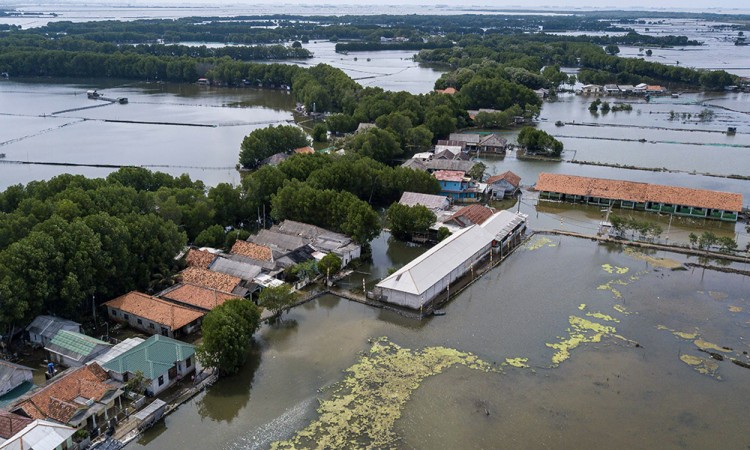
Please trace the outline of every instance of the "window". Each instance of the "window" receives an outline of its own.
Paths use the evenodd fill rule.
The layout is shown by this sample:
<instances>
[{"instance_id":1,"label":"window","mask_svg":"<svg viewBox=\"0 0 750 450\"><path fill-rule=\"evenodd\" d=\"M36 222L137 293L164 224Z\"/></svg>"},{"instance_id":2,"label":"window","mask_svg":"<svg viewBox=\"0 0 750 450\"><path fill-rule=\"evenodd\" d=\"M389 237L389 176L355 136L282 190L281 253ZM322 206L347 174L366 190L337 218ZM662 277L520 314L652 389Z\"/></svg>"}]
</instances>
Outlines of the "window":
<instances>
[{"instance_id":1,"label":"window","mask_svg":"<svg viewBox=\"0 0 750 450\"><path fill-rule=\"evenodd\" d=\"M189 356L186 360L186 368L192 367L191 366L192 364L191 359Z\"/></svg>"},{"instance_id":2,"label":"window","mask_svg":"<svg viewBox=\"0 0 750 450\"><path fill-rule=\"evenodd\" d=\"M155 329L155 327L154 323L149 323L149 328L154 329Z\"/></svg>"},{"instance_id":3,"label":"window","mask_svg":"<svg viewBox=\"0 0 750 450\"><path fill-rule=\"evenodd\" d=\"M117 311L115 310L111 310L111 315L114 317L118 316L117 315Z\"/></svg>"},{"instance_id":4,"label":"window","mask_svg":"<svg viewBox=\"0 0 750 450\"><path fill-rule=\"evenodd\" d=\"M123 317L125 320L129 320L129 316L128 314L124 314Z\"/></svg>"},{"instance_id":5,"label":"window","mask_svg":"<svg viewBox=\"0 0 750 450\"><path fill-rule=\"evenodd\" d=\"M158 378L158 385L161 386L164 384L164 377L163 375Z\"/></svg>"},{"instance_id":6,"label":"window","mask_svg":"<svg viewBox=\"0 0 750 450\"><path fill-rule=\"evenodd\" d=\"M141 325L143 324L142 319L138 318L137 321L138 324Z\"/></svg>"}]
</instances>

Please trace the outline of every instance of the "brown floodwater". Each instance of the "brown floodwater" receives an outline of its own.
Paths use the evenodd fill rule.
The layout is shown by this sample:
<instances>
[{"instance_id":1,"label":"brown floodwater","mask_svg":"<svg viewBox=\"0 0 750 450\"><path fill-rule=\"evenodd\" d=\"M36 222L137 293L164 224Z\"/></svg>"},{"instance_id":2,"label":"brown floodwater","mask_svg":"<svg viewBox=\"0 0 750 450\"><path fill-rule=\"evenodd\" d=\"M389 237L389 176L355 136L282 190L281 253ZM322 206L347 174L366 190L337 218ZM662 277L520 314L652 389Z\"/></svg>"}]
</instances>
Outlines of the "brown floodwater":
<instances>
[{"instance_id":1,"label":"brown floodwater","mask_svg":"<svg viewBox=\"0 0 750 450\"><path fill-rule=\"evenodd\" d=\"M685 257L661 252L645 255L573 238L535 236L528 244L457 297L446 308L448 315L416 321L328 295L285 314L282 325L265 326L259 331L247 365L239 375L222 380L179 409L127 448L168 449L199 448L234 449L269 448L274 442L294 438L299 430L317 426L322 412L335 419L321 428L334 436L344 433L351 446L369 446L376 430L369 426L347 429L347 413L369 424L389 423L387 446L398 448L593 448L743 448L750 445L744 419L750 411L750 371L731 362L730 357L747 363L750 300L747 277L708 270L674 271L660 267L670 260L686 261ZM416 377L411 371L425 363L425 352L447 352L451 349L471 353L494 369L486 371L462 362ZM387 246L375 245L375 261L395 266L413 257L406 248L387 251ZM380 350L378 338L407 349L400 358L390 359ZM386 367L366 384L353 377L361 368ZM723 355L724 361L713 360L698 347ZM389 391L396 398L382 401ZM324 435L313 435L313 443Z\"/></svg>"}]
</instances>

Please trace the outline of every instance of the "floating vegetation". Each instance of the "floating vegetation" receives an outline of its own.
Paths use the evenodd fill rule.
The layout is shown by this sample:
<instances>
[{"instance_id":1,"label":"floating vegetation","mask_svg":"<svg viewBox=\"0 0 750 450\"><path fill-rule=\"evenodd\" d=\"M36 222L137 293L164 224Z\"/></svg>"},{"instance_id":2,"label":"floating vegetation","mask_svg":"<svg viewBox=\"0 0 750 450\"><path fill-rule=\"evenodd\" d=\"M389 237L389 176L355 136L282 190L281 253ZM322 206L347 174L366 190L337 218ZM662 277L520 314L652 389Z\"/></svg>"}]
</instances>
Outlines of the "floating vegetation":
<instances>
[{"instance_id":1,"label":"floating vegetation","mask_svg":"<svg viewBox=\"0 0 750 450\"><path fill-rule=\"evenodd\" d=\"M631 248L626 248L623 253L627 255L636 259L642 260L647 262L653 266L657 267L666 268L673 270L684 269L683 264L673 259L667 258L661 258L650 256L638 251Z\"/></svg>"},{"instance_id":2,"label":"floating vegetation","mask_svg":"<svg viewBox=\"0 0 750 450\"><path fill-rule=\"evenodd\" d=\"M728 298L728 294L718 291L709 291L708 293L711 298L718 301L722 301Z\"/></svg>"},{"instance_id":3,"label":"floating vegetation","mask_svg":"<svg viewBox=\"0 0 750 450\"><path fill-rule=\"evenodd\" d=\"M648 271L640 271L635 274L628 277L610 280L610 281L597 287L597 290L606 290L610 291L615 299L622 299L622 293L614 286L626 286L630 284L635 281L639 280L641 276Z\"/></svg>"},{"instance_id":4,"label":"floating vegetation","mask_svg":"<svg viewBox=\"0 0 750 450\"><path fill-rule=\"evenodd\" d=\"M543 247L555 247L558 245L550 239L546 237L540 237L526 244L525 247L528 250L535 250L539 249Z\"/></svg>"},{"instance_id":5,"label":"floating vegetation","mask_svg":"<svg viewBox=\"0 0 750 450\"><path fill-rule=\"evenodd\" d=\"M616 273L617 274L624 274L628 272L629 268L625 267L613 266L609 264L604 264L603 263L602 268L605 272L612 274Z\"/></svg>"},{"instance_id":6,"label":"floating vegetation","mask_svg":"<svg viewBox=\"0 0 750 450\"><path fill-rule=\"evenodd\" d=\"M711 350L723 352L731 352L733 349L726 347L722 347L712 343L699 339L698 339L693 342L699 349L704 350Z\"/></svg>"},{"instance_id":7,"label":"floating vegetation","mask_svg":"<svg viewBox=\"0 0 750 450\"><path fill-rule=\"evenodd\" d=\"M526 364L528 362L528 358L523 358L519 357L517 358L506 358L506 363L511 366L518 368L526 368L530 367Z\"/></svg>"},{"instance_id":8,"label":"floating vegetation","mask_svg":"<svg viewBox=\"0 0 750 450\"><path fill-rule=\"evenodd\" d=\"M590 313L586 313L586 316L610 322L618 323L621 321L620 320L608 315L604 314L600 312L593 313L589 312Z\"/></svg>"},{"instance_id":9,"label":"floating vegetation","mask_svg":"<svg viewBox=\"0 0 750 450\"><path fill-rule=\"evenodd\" d=\"M631 313L626 307L620 304L615 304L617 305L614 305L613 309L622 314L626 315L630 315Z\"/></svg>"},{"instance_id":10,"label":"floating vegetation","mask_svg":"<svg viewBox=\"0 0 750 450\"><path fill-rule=\"evenodd\" d=\"M605 325L575 316L569 316L570 328L566 329L570 334L566 337L557 336L562 341L552 344L547 342L546 346L552 348L558 351L552 357L553 366L557 366L562 362L570 358L570 350L576 348L583 343L595 343L600 342L605 335L614 335L616 329L611 326Z\"/></svg>"},{"instance_id":11,"label":"floating vegetation","mask_svg":"<svg viewBox=\"0 0 750 450\"><path fill-rule=\"evenodd\" d=\"M373 344L368 354L363 355L356 364L346 370L347 377L335 385L331 399L321 401L318 411L320 417L287 441L277 442L272 445L272 449L311 448L393 448L399 439L393 431L394 422L401 416L402 408L412 393L426 377L439 374L453 366L462 365L472 369L488 372L500 371L472 354L444 347L431 347L418 351L403 348L385 338L379 338ZM526 360L518 357L519 362Z\"/></svg>"},{"instance_id":12,"label":"floating vegetation","mask_svg":"<svg viewBox=\"0 0 750 450\"><path fill-rule=\"evenodd\" d=\"M578 309L582 311L586 308L587 305L584 303L583 303L579 305Z\"/></svg>"},{"instance_id":13,"label":"floating vegetation","mask_svg":"<svg viewBox=\"0 0 750 450\"><path fill-rule=\"evenodd\" d=\"M729 311L734 313L738 313L743 311L743 308L739 306L729 306Z\"/></svg>"},{"instance_id":14,"label":"floating vegetation","mask_svg":"<svg viewBox=\"0 0 750 450\"><path fill-rule=\"evenodd\" d=\"M698 338L699 334L696 329L696 333L690 333L674 330L667 327L663 325L657 325L657 329L661 330L665 330L671 332L675 336L687 340L694 340Z\"/></svg>"},{"instance_id":15,"label":"floating vegetation","mask_svg":"<svg viewBox=\"0 0 750 450\"><path fill-rule=\"evenodd\" d=\"M716 373L718 369L718 363L708 359L706 359L691 355L684 354L680 356L680 360L691 367L698 372L702 374L708 375L717 379L722 379Z\"/></svg>"}]
</instances>

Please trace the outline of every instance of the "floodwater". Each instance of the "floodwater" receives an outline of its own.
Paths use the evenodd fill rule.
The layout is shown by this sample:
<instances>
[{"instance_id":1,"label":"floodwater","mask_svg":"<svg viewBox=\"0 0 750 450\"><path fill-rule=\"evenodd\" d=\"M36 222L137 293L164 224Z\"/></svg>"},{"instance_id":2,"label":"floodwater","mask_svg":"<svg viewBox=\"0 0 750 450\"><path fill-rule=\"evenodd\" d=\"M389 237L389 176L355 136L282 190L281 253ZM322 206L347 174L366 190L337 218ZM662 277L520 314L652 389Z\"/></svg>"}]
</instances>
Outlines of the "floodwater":
<instances>
[{"instance_id":1,"label":"floodwater","mask_svg":"<svg viewBox=\"0 0 750 450\"><path fill-rule=\"evenodd\" d=\"M716 448L741 448L750 444L745 429L750 372L728 360L747 361L748 278L706 270L673 271L656 267L639 255L573 238L533 237L529 244L451 301L446 316L416 321L334 297L324 297L285 314L282 325L265 326L258 332L249 363L239 375L219 382L158 424L128 448L164 449L201 448L230 449L268 448L274 441L291 439L303 428L314 429L320 416L317 410L342 413L325 427L331 434L341 433L353 445L366 446L371 436L383 436L378 423L392 423L383 446L398 448L588 448L604 444L609 448ZM385 404L370 397L379 392L362 385L347 368L385 367L407 375L426 356L424 352L471 352L492 369L488 371L462 362L413 380L405 395ZM413 257L375 245L375 255L393 265ZM395 397L402 392L399 382L385 373L377 381ZM381 352L383 342L410 349L394 359ZM352 429L340 422L347 411L356 413L353 419L371 425ZM722 347L723 361L716 361L698 348L709 348ZM650 256L683 259L679 256L661 253Z\"/></svg>"}]
</instances>

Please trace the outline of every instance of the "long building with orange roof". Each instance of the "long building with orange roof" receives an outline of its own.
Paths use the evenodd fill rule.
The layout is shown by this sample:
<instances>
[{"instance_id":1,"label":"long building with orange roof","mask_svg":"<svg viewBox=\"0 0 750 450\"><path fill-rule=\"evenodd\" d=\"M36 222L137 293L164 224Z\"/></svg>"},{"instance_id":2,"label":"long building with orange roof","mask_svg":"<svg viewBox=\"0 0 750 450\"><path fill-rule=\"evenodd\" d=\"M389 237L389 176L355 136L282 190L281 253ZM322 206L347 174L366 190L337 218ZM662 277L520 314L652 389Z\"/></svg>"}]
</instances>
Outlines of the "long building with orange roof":
<instances>
[{"instance_id":1,"label":"long building with orange roof","mask_svg":"<svg viewBox=\"0 0 750 450\"><path fill-rule=\"evenodd\" d=\"M546 173L540 173L536 186L542 200L553 200L619 207L625 209L638 210L683 216L736 222L742 210L742 194L636 182Z\"/></svg>"},{"instance_id":2,"label":"long building with orange roof","mask_svg":"<svg viewBox=\"0 0 750 450\"><path fill-rule=\"evenodd\" d=\"M189 334L198 329L205 312L182 306L136 291L129 293L104 303L107 309L108 316L113 320L125 323L132 327L150 334L159 334L173 338L177 335L184 334Z\"/></svg>"}]
</instances>

